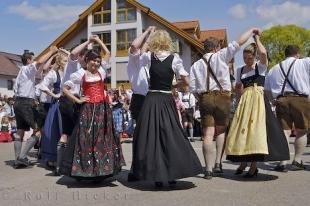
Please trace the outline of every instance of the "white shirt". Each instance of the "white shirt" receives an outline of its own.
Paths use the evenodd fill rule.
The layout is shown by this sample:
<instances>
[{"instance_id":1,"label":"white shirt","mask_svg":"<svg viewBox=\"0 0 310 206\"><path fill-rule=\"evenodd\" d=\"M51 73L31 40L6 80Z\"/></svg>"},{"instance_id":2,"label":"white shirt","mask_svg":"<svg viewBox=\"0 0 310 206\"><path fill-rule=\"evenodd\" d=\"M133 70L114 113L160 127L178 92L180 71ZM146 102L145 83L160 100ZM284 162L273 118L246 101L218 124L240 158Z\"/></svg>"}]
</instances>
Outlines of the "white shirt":
<instances>
[{"instance_id":1,"label":"white shirt","mask_svg":"<svg viewBox=\"0 0 310 206\"><path fill-rule=\"evenodd\" d=\"M148 69L142 66L141 63L140 59L141 57L140 50L137 51L137 52L133 54L129 52L129 58L127 68L127 72L129 79L129 80L131 83L131 88L134 94L146 95L148 91L149 86L148 81L149 73Z\"/></svg>"},{"instance_id":2,"label":"white shirt","mask_svg":"<svg viewBox=\"0 0 310 206\"><path fill-rule=\"evenodd\" d=\"M310 59L309 57L301 59L297 59L292 67L288 77L289 81L291 82L293 86L299 93L304 94L309 96L310 94ZM272 92L273 97L275 98L281 94L281 92L285 77L284 76L280 68L279 64L277 64L270 70L266 77L265 84L265 89ZM293 61L293 60L297 58L291 57L287 57L282 63L283 69L286 74L287 74L289 67L289 66ZM287 92L294 92L287 81L284 91Z\"/></svg>"},{"instance_id":3,"label":"white shirt","mask_svg":"<svg viewBox=\"0 0 310 206\"><path fill-rule=\"evenodd\" d=\"M254 68L250 71L246 73L243 73L241 76L241 78L240 80L240 76L241 70L243 66L238 68L237 67L237 71L236 82L241 83L241 80L251 76L254 76L255 74L255 65L254 63ZM263 64L260 63L260 61L258 61L257 64L259 75L264 76L266 76L267 70L267 66Z\"/></svg>"},{"instance_id":4,"label":"white shirt","mask_svg":"<svg viewBox=\"0 0 310 206\"><path fill-rule=\"evenodd\" d=\"M16 79L16 82L14 86L15 94L18 97L24 97L28 98L35 99L35 78L37 70L36 66L36 62L32 62L34 63L24 66L21 67Z\"/></svg>"},{"instance_id":5,"label":"white shirt","mask_svg":"<svg viewBox=\"0 0 310 206\"><path fill-rule=\"evenodd\" d=\"M84 70L85 71L78 62L78 60L72 60L69 54L68 62L64 70L64 74L62 79L61 88L63 88L63 85L66 85L70 87L70 92L75 95L79 95L80 93L80 84L72 84L72 82L67 84L64 84L68 81L70 81L71 77L72 74L80 70ZM111 67L110 64L102 60L101 65L99 68L103 69L105 74L104 78L106 77L106 73L107 69ZM82 72L83 74L86 72L79 71Z\"/></svg>"},{"instance_id":6,"label":"white shirt","mask_svg":"<svg viewBox=\"0 0 310 206\"><path fill-rule=\"evenodd\" d=\"M74 73L70 75L70 80L67 81L63 84L69 86L71 88L75 86L75 85L79 85L79 89L81 84L83 76L86 74L86 70L85 70L82 68L80 69ZM99 76L89 77L91 76L86 76L85 79L85 81L90 82L98 81L100 78ZM100 74L103 82L105 80L106 74L105 70L101 67L99 67L98 71Z\"/></svg>"},{"instance_id":7,"label":"white shirt","mask_svg":"<svg viewBox=\"0 0 310 206\"><path fill-rule=\"evenodd\" d=\"M189 75L184 68L182 59L180 58L178 54L174 53L174 57L172 63L172 68L177 78L181 76L187 76ZM151 52L149 51L147 52L142 54L140 58L141 62L141 66L146 68L148 72L151 66ZM160 61L164 61L171 53L166 51L161 51L163 52L160 52L155 55Z\"/></svg>"},{"instance_id":8,"label":"white shirt","mask_svg":"<svg viewBox=\"0 0 310 206\"><path fill-rule=\"evenodd\" d=\"M179 98L182 102L184 106L186 109L191 108L195 108L196 101L195 97L192 93L188 92L184 93L182 92L178 92L179 96Z\"/></svg>"},{"instance_id":9,"label":"white shirt","mask_svg":"<svg viewBox=\"0 0 310 206\"><path fill-rule=\"evenodd\" d=\"M209 53L205 54L204 57L208 61L211 55L213 56L210 61L210 64L213 72L217 78L220 84L224 88L222 90L231 91L231 85L229 68L228 64L240 48L239 44L234 41L227 46L229 47L224 48L213 54ZM190 70L190 91L197 93L202 93L207 91L207 66L203 59L200 59L193 64ZM210 91L216 90L220 90L210 73Z\"/></svg>"}]
</instances>

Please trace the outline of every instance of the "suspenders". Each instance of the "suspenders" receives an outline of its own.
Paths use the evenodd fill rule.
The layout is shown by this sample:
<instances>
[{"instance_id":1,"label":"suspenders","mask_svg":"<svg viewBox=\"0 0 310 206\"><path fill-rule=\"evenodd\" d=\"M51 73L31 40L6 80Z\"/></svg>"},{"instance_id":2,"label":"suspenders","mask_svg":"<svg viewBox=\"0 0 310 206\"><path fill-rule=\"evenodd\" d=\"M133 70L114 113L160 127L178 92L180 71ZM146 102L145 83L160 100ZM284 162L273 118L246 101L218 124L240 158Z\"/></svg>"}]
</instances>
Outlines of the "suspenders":
<instances>
[{"instance_id":1,"label":"suspenders","mask_svg":"<svg viewBox=\"0 0 310 206\"><path fill-rule=\"evenodd\" d=\"M283 83L281 91L281 95L279 96L285 96L285 90L284 92L285 88L287 82L292 89L293 89L294 93L296 93L296 95L300 95L300 93L294 88L292 84L288 78L289 72L290 74L291 69L294 64L296 60L296 58L290 65L288 71L286 75L282 65L282 62L279 64L281 71L284 76L285 80L284 78L284 83Z\"/></svg>"},{"instance_id":2,"label":"suspenders","mask_svg":"<svg viewBox=\"0 0 310 206\"><path fill-rule=\"evenodd\" d=\"M210 73L212 77L216 83L222 93L223 89L223 88L220 84L213 71L210 64L210 61L213 55L213 53L207 61L204 57L202 58L207 65L207 92L210 91Z\"/></svg>"}]
</instances>

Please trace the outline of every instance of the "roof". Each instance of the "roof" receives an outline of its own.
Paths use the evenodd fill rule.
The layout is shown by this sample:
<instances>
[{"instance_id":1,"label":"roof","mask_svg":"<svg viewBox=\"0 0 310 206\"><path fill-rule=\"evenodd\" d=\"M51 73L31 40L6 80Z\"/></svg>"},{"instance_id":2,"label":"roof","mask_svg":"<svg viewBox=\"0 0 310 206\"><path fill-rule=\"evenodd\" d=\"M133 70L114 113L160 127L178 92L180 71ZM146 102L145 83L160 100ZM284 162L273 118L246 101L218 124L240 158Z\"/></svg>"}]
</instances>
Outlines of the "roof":
<instances>
[{"instance_id":1,"label":"roof","mask_svg":"<svg viewBox=\"0 0 310 206\"><path fill-rule=\"evenodd\" d=\"M126 2L134 6L138 9L142 11L146 15L160 23L169 29L173 31L182 37L188 42L194 46L200 53L204 53L203 50L204 52L203 44L197 39L193 37L189 34L171 23L157 14L153 12L150 8L143 5L135 0L126 0ZM79 15L79 19L76 21L64 32L55 40L42 52L37 56L40 56L44 54L44 53L48 52L50 46L53 45L58 46L58 47L62 46L75 34L86 24L87 26L87 19L88 15L98 8L105 1L103 0L97 0L81 14Z\"/></svg>"},{"instance_id":2,"label":"roof","mask_svg":"<svg viewBox=\"0 0 310 206\"><path fill-rule=\"evenodd\" d=\"M195 28L199 27L199 21L197 20L193 20L191 21L187 21L173 22L172 24L180 29L184 30L191 29L197 29Z\"/></svg>"},{"instance_id":3,"label":"roof","mask_svg":"<svg viewBox=\"0 0 310 206\"><path fill-rule=\"evenodd\" d=\"M9 58L2 54L0 54L0 75L15 76L17 76L19 71L19 69L17 65L12 62Z\"/></svg>"},{"instance_id":4,"label":"roof","mask_svg":"<svg viewBox=\"0 0 310 206\"><path fill-rule=\"evenodd\" d=\"M21 55L13 54L14 53L1 52L0 50L0 55L2 55L6 57L11 60L18 62L21 62Z\"/></svg>"},{"instance_id":5,"label":"roof","mask_svg":"<svg viewBox=\"0 0 310 206\"><path fill-rule=\"evenodd\" d=\"M200 41L203 42L207 39L211 37L214 37L225 41L227 37L226 29L219 29L215 30L207 30L201 31L200 36Z\"/></svg>"}]
</instances>

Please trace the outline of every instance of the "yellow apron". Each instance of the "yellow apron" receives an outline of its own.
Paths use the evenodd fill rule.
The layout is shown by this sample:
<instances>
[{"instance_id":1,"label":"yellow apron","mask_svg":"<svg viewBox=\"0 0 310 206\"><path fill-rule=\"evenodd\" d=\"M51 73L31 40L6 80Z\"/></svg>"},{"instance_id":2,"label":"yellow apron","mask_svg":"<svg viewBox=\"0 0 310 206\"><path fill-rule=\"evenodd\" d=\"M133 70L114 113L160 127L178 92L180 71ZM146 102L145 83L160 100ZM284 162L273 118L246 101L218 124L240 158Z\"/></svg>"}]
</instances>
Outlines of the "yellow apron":
<instances>
[{"instance_id":1,"label":"yellow apron","mask_svg":"<svg viewBox=\"0 0 310 206\"><path fill-rule=\"evenodd\" d=\"M261 154L268 154L267 136L266 127L266 118L263 87L260 87L256 85L249 87L245 88L234 116L230 127L226 142L226 146L225 150L227 155L238 155Z\"/></svg>"}]
</instances>

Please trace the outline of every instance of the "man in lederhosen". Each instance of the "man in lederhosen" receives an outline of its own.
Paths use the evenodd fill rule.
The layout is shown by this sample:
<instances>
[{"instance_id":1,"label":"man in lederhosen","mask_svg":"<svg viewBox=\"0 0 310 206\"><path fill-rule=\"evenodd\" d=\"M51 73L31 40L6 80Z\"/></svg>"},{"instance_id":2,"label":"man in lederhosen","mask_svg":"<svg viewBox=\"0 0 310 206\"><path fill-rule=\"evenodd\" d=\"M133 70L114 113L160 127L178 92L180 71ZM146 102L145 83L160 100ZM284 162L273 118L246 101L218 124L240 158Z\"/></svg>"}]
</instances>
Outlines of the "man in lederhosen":
<instances>
[{"instance_id":1,"label":"man in lederhosen","mask_svg":"<svg viewBox=\"0 0 310 206\"><path fill-rule=\"evenodd\" d=\"M259 31L256 27L247 31L239 37L237 41L234 41L228 45L228 47L221 49L219 40L215 38L208 39L204 42L204 46L206 53L203 58L197 61L192 65L190 73L190 87L192 92L198 94L198 102L200 107L201 117L201 121L203 129L203 153L206 165L205 178L207 179L211 179L214 173L223 173L221 161L222 153L225 140L225 132L229 123L230 103L231 85L229 68L228 64L243 44L253 35ZM214 152L214 147L213 143L214 137L216 142L216 158Z\"/></svg>"},{"instance_id":2,"label":"man in lederhosen","mask_svg":"<svg viewBox=\"0 0 310 206\"><path fill-rule=\"evenodd\" d=\"M184 91L179 92L179 98L182 102L184 107L184 110L181 111L181 115L184 132L187 134L190 141L194 141L193 133L195 132L193 130L194 116L196 101L195 96L190 92L188 87L186 87L185 86Z\"/></svg>"},{"instance_id":3,"label":"man in lederhosen","mask_svg":"<svg viewBox=\"0 0 310 206\"><path fill-rule=\"evenodd\" d=\"M28 166L32 163L28 160L27 156L32 147L35 145L41 136L40 128L41 128L39 124L43 124L37 121L36 104L35 86L36 74L41 72L42 66L52 55L58 51L57 47L51 46L49 51L36 61L34 59L34 53L27 51L25 51L21 58L23 65L20 69L14 87L16 99L14 105L14 109L16 120L17 127L17 131L14 135L14 141L15 161L14 165L16 169L20 166ZM33 134L27 140L23 147L22 146L25 131L29 131L31 127L33 130Z\"/></svg>"},{"instance_id":4,"label":"man in lederhosen","mask_svg":"<svg viewBox=\"0 0 310 206\"><path fill-rule=\"evenodd\" d=\"M145 97L148 91L149 83L148 84L149 75L148 70L140 65L140 58L141 54L145 52L148 49L147 40L151 32L154 32L155 27L151 26L134 40L129 50L129 59L127 69L127 73L131 84L131 88L133 93L131 100L130 107L129 109L131 113L135 125L138 119L140 110L141 110ZM128 175L128 181L136 181L131 172Z\"/></svg>"},{"instance_id":5,"label":"man in lederhosen","mask_svg":"<svg viewBox=\"0 0 310 206\"><path fill-rule=\"evenodd\" d=\"M310 127L310 102L309 98L310 92L310 57L300 59L299 49L297 45L288 45L285 50L285 55L286 59L272 68L266 78L265 86L267 91L271 92L272 96L277 99L275 100L276 107L276 115L283 129L289 144L289 138L293 125L296 131L296 136L294 145L295 151L295 155L292 164L292 169L297 170L301 170L305 169L305 165L304 165L301 157L304 152L307 142L307 133ZM287 170L286 166L287 162L283 161L278 164L274 169L281 172L286 172Z\"/></svg>"}]
</instances>

